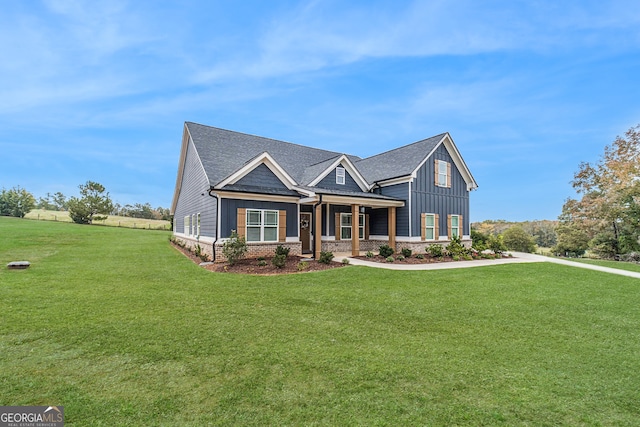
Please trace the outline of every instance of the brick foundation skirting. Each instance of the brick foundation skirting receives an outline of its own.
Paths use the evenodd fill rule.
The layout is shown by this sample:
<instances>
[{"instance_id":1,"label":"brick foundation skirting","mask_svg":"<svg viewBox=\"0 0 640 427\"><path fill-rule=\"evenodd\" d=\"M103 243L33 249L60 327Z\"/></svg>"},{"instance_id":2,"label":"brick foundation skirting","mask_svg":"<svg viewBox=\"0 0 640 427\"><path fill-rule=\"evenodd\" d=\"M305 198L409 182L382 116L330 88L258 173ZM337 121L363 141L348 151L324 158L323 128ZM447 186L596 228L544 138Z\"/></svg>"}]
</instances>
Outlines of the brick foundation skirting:
<instances>
[{"instance_id":1,"label":"brick foundation skirting","mask_svg":"<svg viewBox=\"0 0 640 427\"><path fill-rule=\"evenodd\" d=\"M302 242L287 242L283 243L247 243L248 250L244 257L251 258L263 257L268 258L274 256L277 246L289 247L290 251L289 254L293 256L298 256L302 255ZM200 252L207 255L209 260L213 260L213 247L212 243L203 242L193 238L174 236L176 241L195 252L197 245L200 245ZM451 242L447 241L440 241L438 242L396 242L395 253L400 253L403 248L408 248L412 250L413 254L424 253L426 248L434 244L438 244L445 247ZM351 240L338 240L334 241L322 241L322 251L337 253L351 252ZM360 251L369 251L377 253L380 246L388 244L387 240L360 240ZM226 262L226 258L222 251L223 247L223 243L219 242L215 244L215 261L221 263ZM462 244L467 247L471 247L472 240L463 240Z\"/></svg>"}]
</instances>

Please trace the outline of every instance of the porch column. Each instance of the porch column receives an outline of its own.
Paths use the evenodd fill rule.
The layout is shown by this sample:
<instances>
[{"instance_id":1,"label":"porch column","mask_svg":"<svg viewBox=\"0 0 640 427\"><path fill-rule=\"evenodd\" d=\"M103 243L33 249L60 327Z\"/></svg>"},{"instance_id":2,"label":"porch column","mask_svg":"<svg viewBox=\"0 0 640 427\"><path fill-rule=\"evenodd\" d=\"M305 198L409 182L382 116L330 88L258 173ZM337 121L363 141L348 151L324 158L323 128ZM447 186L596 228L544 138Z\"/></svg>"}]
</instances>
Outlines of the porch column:
<instances>
[{"instance_id":1,"label":"porch column","mask_svg":"<svg viewBox=\"0 0 640 427\"><path fill-rule=\"evenodd\" d=\"M352 256L359 256L360 249L359 248L359 205L355 204L352 207L352 227L351 231L352 237Z\"/></svg>"},{"instance_id":2,"label":"porch column","mask_svg":"<svg viewBox=\"0 0 640 427\"><path fill-rule=\"evenodd\" d=\"M396 207L388 207L388 226L389 246L395 250L396 248Z\"/></svg>"},{"instance_id":3,"label":"porch column","mask_svg":"<svg viewBox=\"0 0 640 427\"><path fill-rule=\"evenodd\" d=\"M315 224L313 229L314 235L314 257L317 261L319 259L321 250L322 248L321 244L322 228L322 205L318 204L315 208Z\"/></svg>"}]
</instances>

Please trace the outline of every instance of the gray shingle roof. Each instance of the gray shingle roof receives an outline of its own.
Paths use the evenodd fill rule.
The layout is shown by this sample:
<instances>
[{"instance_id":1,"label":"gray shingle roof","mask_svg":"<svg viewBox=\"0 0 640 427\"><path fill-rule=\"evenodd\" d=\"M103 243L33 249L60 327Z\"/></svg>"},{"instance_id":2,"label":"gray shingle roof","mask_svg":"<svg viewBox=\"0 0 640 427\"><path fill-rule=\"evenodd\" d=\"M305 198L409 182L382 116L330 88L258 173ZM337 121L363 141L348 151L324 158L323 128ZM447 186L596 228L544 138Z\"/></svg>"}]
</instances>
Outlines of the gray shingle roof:
<instances>
[{"instance_id":1,"label":"gray shingle roof","mask_svg":"<svg viewBox=\"0 0 640 427\"><path fill-rule=\"evenodd\" d=\"M212 127L186 121L186 125L210 181L210 185L214 186L241 168L261 153L267 152L298 184L305 185L305 172L310 165L314 165L338 157L341 153L318 149L281 141Z\"/></svg>"},{"instance_id":2,"label":"gray shingle roof","mask_svg":"<svg viewBox=\"0 0 640 427\"><path fill-rule=\"evenodd\" d=\"M425 158L438 144L444 137L447 133L443 133L405 146L404 146L376 155L357 161L355 165L369 183L373 183L379 181L409 175L416 169Z\"/></svg>"},{"instance_id":3,"label":"gray shingle roof","mask_svg":"<svg viewBox=\"0 0 640 427\"><path fill-rule=\"evenodd\" d=\"M282 141L231 131L186 121L186 125L206 172L212 187L220 183L262 153L266 152L301 186L308 185L334 161L344 153L319 149ZM404 176L411 174L447 133L444 133L364 159L354 156L348 156L351 161L369 183Z\"/></svg>"}]
</instances>

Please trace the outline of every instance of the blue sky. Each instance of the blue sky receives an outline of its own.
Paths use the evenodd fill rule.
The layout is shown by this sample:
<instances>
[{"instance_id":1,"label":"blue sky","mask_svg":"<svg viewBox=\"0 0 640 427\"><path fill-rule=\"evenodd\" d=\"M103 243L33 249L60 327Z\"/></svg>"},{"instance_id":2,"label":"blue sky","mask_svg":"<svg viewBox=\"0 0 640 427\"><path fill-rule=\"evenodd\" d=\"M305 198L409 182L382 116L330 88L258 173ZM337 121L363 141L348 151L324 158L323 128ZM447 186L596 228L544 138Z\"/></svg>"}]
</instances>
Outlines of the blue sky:
<instances>
[{"instance_id":1,"label":"blue sky","mask_svg":"<svg viewBox=\"0 0 640 427\"><path fill-rule=\"evenodd\" d=\"M104 184L115 202L169 207L175 184L183 123L190 121L365 157L444 132L450 132L480 187L471 196L471 219L533 220L557 218L565 198L574 195L570 182L581 161L596 162L606 145L640 121L640 2L616 1L349 1L254 1L236 2L205 0L155 1L26 1L3 2L0 22L0 187L22 186L37 196L60 191L69 196L78 194L77 186L91 179Z\"/></svg>"}]
</instances>

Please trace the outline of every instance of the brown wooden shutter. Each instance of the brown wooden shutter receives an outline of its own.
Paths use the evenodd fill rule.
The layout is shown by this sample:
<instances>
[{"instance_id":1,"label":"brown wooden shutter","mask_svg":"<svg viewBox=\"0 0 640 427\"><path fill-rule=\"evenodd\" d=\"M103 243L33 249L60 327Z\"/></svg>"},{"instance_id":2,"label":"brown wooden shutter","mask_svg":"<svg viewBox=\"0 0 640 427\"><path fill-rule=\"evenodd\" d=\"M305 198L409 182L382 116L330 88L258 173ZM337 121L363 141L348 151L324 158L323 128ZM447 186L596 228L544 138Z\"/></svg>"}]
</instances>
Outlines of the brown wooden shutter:
<instances>
[{"instance_id":1,"label":"brown wooden shutter","mask_svg":"<svg viewBox=\"0 0 640 427\"><path fill-rule=\"evenodd\" d=\"M438 160L436 159L434 159L434 182L435 186L439 186L438 173Z\"/></svg>"},{"instance_id":2,"label":"brown wooden shutter","mask_svg":"<svg viewBox=\"0 0 640 427\"><path fill-rule=\"evenodd\" d=\"M437 214L435 214L434 223L435 224L434 237L435 240L439 240L439 215Z\"/></svg>"},{"instance_id":3,"label":"brown wooden shutter","mask_svg":"<svg viewBox=\"0 0 640 427\"><path fill-rule=\"evenodd\" d=\"M462 215L459 215L458 223L459 229L459 236L462 240L464 228L463 217Z\"/></svg>"},{"instance_id":4,"label":"brown wooden shutter","mask_svg":"<svg viewBox=\"0 0 640 427\"><path fill-rule=\"evenodd\" d=\"M340 240L341 238L340 219L340 213L336 212L335 215L335 240Z\"/></svg>"},{"instance_id":5,"label":"brown wooden shutter","mask_svg":"<svg viewBox=\"0 0 640 427\"><path fill-rule=\"evenodd\" d=\"M426 240L426 213L421 213L421 240L424 241Z\"/></svg>"},{"instance_id":6,"label":"brown wooden shutter","mask_svg":"<svg viewBox=\"0 0 640 427\"><path fill-rule=\"evenodd\" d=\"M246 236L246 208L238 208L237 211L237 234L240 236Z\"/></svg>"},{"instance_id":7,"label":"brown wooden shutter","mask_svg":"<svg viewBox=\"0 0 640 427\"><path fill-rule=\"evenodd\" d=\"M451 220L452 215L449 214L447 217L447 231L448 239L451 240L452 236L452 223L451 225L452 218Z\"/></svg>"},{"instance_id":8,"label":"brown wooden shutter","mask_svg":"<svg viewBox=\"0 0 640 427\"><path fill-rule=\"evenodd\" d=\"M448 162L447 165L447 188L451 188L451 163Z\"/></svg>"},{"instance_id":9,"label":"brown wooden shutter","mask_svg":"<svg viewBox=\"0 0 640 427\"><path fill-rule=\"evenodd\" d=\"M279 210L278 229L278 238L279 242L286 242L286 210Z\"/></svg>"},{"instance_id":10,"label":"brown wooden shutter","mask_svg":"<svg viewBox=\"0 0 640 427\"><path fill-rule=\"evenodd\" d=\"M365 214L365 229L364 231L365 235L365 239L368 240L370 235L369 228L369 222L370 222L369 218L369 214Z\"/></svg>"}]
</instances>

